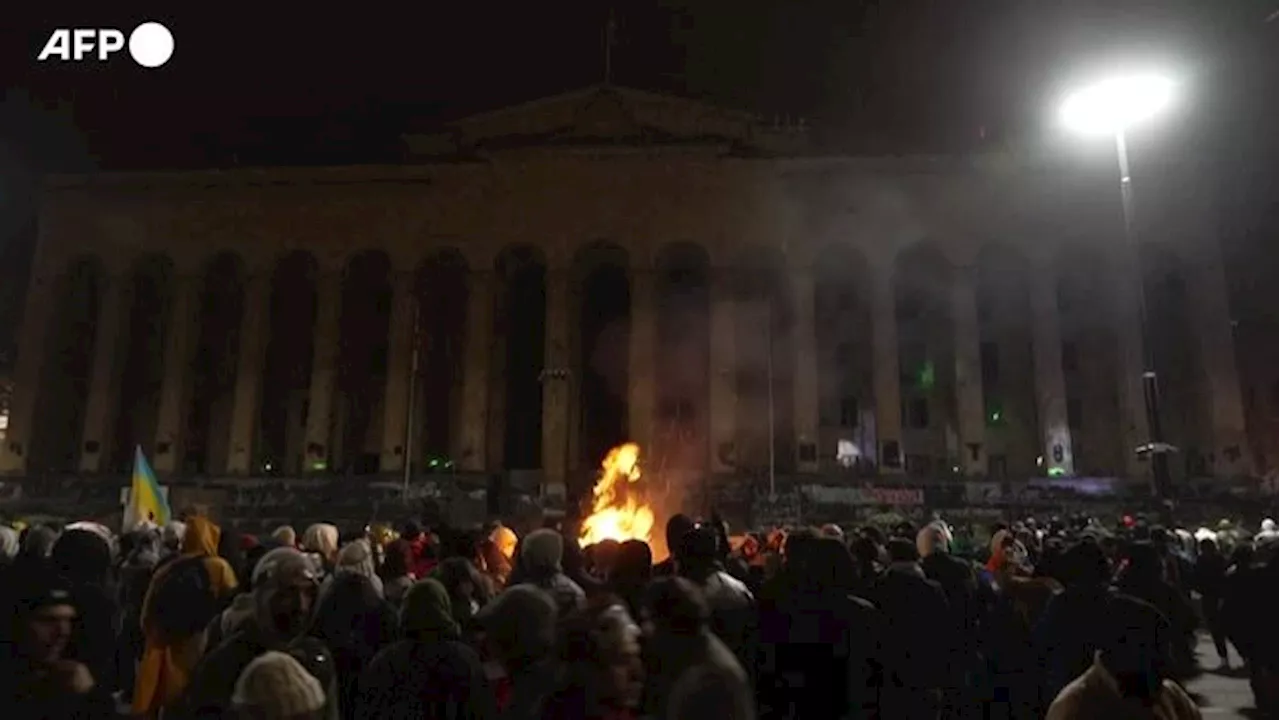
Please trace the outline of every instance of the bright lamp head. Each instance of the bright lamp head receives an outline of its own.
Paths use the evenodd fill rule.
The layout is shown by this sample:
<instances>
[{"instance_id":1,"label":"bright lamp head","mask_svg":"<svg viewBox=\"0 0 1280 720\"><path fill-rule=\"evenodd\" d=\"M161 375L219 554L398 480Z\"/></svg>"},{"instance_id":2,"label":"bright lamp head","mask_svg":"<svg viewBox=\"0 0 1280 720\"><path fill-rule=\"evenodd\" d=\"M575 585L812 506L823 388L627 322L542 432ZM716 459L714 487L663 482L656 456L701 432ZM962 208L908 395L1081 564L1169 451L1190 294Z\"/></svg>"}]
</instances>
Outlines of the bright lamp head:
<instances>
[{"instance_id":1,"label":"bright lamp head","mask_svg":"<svg viewBox=\"0 0 1280 720\"><path fill-rule=\"evenodd\" d=\"M1065 126L1073 131L1090 135L1113 134L1157 115L1171 104L1174 92L1174 83L1166 77L1155 75L1130 75L1111 79L1077 90L1066 97L1060 109L1060 117Z\"/></svg>"}]
</instances>

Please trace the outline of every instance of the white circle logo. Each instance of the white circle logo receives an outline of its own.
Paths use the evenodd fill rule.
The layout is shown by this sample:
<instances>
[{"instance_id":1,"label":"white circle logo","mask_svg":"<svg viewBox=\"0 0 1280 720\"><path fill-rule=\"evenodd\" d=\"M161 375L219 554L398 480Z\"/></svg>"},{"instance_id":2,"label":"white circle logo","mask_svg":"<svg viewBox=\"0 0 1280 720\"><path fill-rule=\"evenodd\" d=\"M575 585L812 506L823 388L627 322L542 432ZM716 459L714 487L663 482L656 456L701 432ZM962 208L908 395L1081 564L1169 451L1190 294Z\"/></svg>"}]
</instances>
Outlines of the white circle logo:
<instances>
[{"instance_id":1,"label":"white circle logo","mask_svg":"<svg viewBox=\"0 0 1280 720\"><path fill-rule=\"evenodd\" d=\"M170 60L174 52L174 37L168 28L157 22L145 22L136 27L130 35L128 43L129 53L136 63L145 68L156 68L162 66Z\"/></svg>"}]
</instances>

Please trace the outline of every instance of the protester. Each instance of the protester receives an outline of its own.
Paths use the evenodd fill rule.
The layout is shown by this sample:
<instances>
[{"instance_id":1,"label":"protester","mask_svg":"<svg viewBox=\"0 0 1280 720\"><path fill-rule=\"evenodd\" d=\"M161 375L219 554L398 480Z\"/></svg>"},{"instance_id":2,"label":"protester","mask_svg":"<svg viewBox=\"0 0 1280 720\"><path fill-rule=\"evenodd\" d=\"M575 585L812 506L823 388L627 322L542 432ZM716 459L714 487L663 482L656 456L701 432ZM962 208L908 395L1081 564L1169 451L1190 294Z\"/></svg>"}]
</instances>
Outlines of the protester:
<instances>
[{"instance_id":1,"label":"protester","mask_svg":"<svg viewBox=\"0 0 1280 720\"><path fill-rule=\"evenodd\" d=\"M1168 630L1166 620L1152 605L1118 594L1107 604L1107 614L1094 619L1103 626L1100 647L1091 666L1063 689L1049 707L1046 720L1092 720L1100 718L1149 718L1161 720L1194 720L1202 717L1199 709L1182 688L1164 674L1167 670L1163 662L1163 636Z\"/></svg>"},{"instance_id":2,"label":"protester","mask_svg":"<svg viewBox=\"0 0 1280 720\"><path fill-rule=\"evenodd\" d=\"M444 720L450 719L481 720L494 717L496 710L480 659L475 650L464 643L451 609L449 595L444 586L434 579L426 579L412 586L406 594L400 612L400 625L404 639L380 651L360 677L355 717L364 720L398 717Z\"/></svg>"},{"instance_id":3,"label":"protester","mask_svg":"<svg viewBox=\"0 0 1280 720\"><path fill-rule=\"evenodd\" d=\"M216 554L221 530L204 516L192 516L183 527L181 554L156 571L144 600L141 615L145 643L133 692L133 711L136 716L155 717L180 697L191 678L193 670L206 650L205 628L230 599L237 586L235 573L228 563Z\"/></svg>"},{"instance_id":4,"label":"protester","mask_svg":"<svg viewBox=\"0 0 1280 720\"><path fill-rule=\"evenodd\" d=\"M313 563L301 553L290 548L279 548L268 553L259 561L252 578L255 609L253 617L218 647L209 651L192 674L191 681L177 707L165 716L183 718L218 717L230 708L236 680L253 659L271 650L286 651L303 637L311 622L318 590ZM329 720L337 720L339 714L335 683L326 687L325 717Z\"/></svg>"},{"instance_id":5,"label":"protester","mask_svg":"<svg viewBox=\"0 0 1280 720\"><path fill-rule=\"evenodd\" d=\"M73 630L79 617L71 585L46 570L15 579L15 586L8 589L10 625L4 629L4 647L8 650L0 659L0 704L5 718L75 718L79 720L107 720L115 716L110 684L97 680L85 663L72 659L66 654L73 640Z\"/></svg>"}]
</instances>

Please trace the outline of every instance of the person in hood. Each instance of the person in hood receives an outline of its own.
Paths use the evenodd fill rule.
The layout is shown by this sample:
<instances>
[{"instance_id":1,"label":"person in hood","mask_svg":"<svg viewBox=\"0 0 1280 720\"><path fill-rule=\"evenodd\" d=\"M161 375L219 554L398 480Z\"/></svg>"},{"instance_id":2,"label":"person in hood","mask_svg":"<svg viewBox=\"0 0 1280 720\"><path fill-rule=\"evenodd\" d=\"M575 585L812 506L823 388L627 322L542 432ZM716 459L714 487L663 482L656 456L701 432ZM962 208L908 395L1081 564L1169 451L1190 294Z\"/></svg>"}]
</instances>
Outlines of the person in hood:
<instances>
[{"instance_id":1,"label":"person in hood","mask_svg":"<svg viewBox=\"0 0 1280 720\"><path fill-rule=\"evenodd\" d=\"M318 564L322 576L330 573L336 560L339 548L339 531L335 525L319 523L310 526L304 531L301 543L302 551L313 556Z\"/></svg>"},{"instance_id":2,"label":"person in hood","mask_svg":"<svg viewBox=\"0 0 1280 720\"><path fill-rule=\"evenodd\" d=\"M354 715L359 720L378 720L382 718L400 717L439 720L454 718L461 720L484 720L494 717L496 710L480 659L474 650L462 641L458 625L454 620L449 593L438 581L429 578L412 586L406 594L399 614L403 639L379 652L361 676Z\"/></svg>"},{"instance_id":3,"label":"person in hood","mask_svg":"<svg viewBox=\"0 0 1280 720\"><path fill-rule=\"evenodd\" d=\"M526 536L521 546L521 565L526 574L524 581L545 591L554 599L559 613L565 616L585 606L585 591L563 572L561 563L564 551L564 540L559 532L549 529L539 529Z\"/></svg>"},{"instance_id":4,"label":"person in hood","mask_svg":"<svg viewBox=\"0 0 1280 720\"><path fill-rule=\"evenodd\" d=\"M699 589L683 577L659 578L648 587L644 602L644 629L649 640L645 648L645 663L648 677L643 705L649 716L662 720L690 720L715 718L726 720L755 720L756 703L748 675L732 652L709 628L710 611Z\"/></svg>"},{"instance_id":5,"label":"person in hood","mask_svg":"<svg viewBox=\"0 0 1280 720\"><path fill-rule=\"evenodd\" d=\"M295 651L329 666L325 672L308 666L311 674L322 680L325 689L326 705L324 713L325 720L336 720L340 717L335 673L332 668L332 658L317 639L303 637L312 622L318 590L314 564L307 556L291 548L277 548L264 555L257 565L252 577L254 605L254 616L218 647L209 651L195 669L185 693L165 719L223 717L231 706L236 680L253 659L269 651L276 650L299 656ZM315 644L316 650L305 649L304 643Z\"/></svg>"},{"instance_id":6,"label":"person in hood","mask_svg":"<svg viewBox=\"0 0 1280 720\"><path fill-rule=\"evenodd\" d=\"M476 619L484 631L484 641L505 675L495 680L494 690L501 720L534 720L541 718L547 698L554 688L558 673L554 655L558 617L555 603L548 593L531 584L518 584L508 588L480 612Z\"/></svg>"},{"instance_id":7,"label":"person in hood","mask_svg":"<svg viewBox=\"0 0 1280 720\"><path fill-rule=\"evenodd\" d=\"M327 578L322 589L323 595L326 586L332 582L333 577L344 574L355 574L366 578L380 597L384 596L383 580L378 576L373 549L368 540L358 539L344 545L334 558L333 576Z\"/></svg>"},{"instance_id":8,"label":"person in hood","mask_svg":"<svg viewBox=\"0 0 1280 720\"><path fill-rule=\"evenodd\" d=\"M229 601L237 586L236 574L228 563L216 554L221 532L209 519L202 516L192 516L185 525L180 558L160 567L153 577L142 607L142 626L145 639L143 654L138 667L133 696L133 711L136 716L153 717L180 697L196 664L206 650L205 632L196 632L183 637L168 637L161 629L160 614L168 610L157 605L157 594L169 576L185 560L199 563L207 574L209 589L217 602Z\"/></svg>"},{"instance_id":9,"label":"person in hood","mask_svg":"<svg viewBox=\"0 0 1280 720\"><path fill-rule=\"evenodd\" d=\"M398 623L395 611L381 596L365 575L351 572L339 572L330 578L328 586L321 590L310 635L322 641L333 655L338 676L340 705L344 718L354 717L354 699L361 672L381 649L391 643L398 634Z\"/></svg>"}]
</instances>

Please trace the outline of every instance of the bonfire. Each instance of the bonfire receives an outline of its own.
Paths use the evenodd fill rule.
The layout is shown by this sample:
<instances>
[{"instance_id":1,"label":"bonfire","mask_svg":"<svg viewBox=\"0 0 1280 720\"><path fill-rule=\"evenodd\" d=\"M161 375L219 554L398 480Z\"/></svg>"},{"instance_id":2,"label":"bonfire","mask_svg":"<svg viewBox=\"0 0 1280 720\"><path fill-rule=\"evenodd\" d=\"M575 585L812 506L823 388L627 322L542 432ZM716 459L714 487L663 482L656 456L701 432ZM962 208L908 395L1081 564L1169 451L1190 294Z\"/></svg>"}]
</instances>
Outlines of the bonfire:
<instances>
[{"instance_id":1,"label":"bonfire","mask_svg":"<svg viewBox=\"0 0 1280 720\"><path fill-rule=\"evenodd\" d=\"M582 521L579 542L584 547L608 539L620 542L633 539L649 542L655 518L652 508L644 502L637 484L641 477L639 463L640 447L633 443L625 443L610 450L602 462L600 474L594 487L592 513Z\"/></svg>"}]
</instances>

